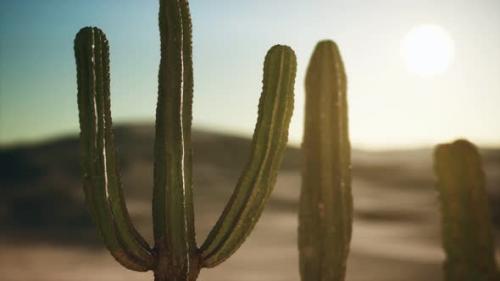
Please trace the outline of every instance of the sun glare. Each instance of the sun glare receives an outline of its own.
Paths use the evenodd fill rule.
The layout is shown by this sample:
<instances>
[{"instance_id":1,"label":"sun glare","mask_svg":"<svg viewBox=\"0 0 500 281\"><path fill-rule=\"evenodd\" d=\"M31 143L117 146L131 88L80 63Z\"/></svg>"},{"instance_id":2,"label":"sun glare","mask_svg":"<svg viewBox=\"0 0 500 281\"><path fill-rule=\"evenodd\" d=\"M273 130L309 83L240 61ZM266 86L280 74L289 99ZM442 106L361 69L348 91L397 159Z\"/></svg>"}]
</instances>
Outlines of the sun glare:
<instances>
[{"instance_id":1,"label":"sun glare","mask_svg":"<svg viewBox=\"0 0 500 281\"><path fill-rule=\"evenodd\" d=\"M445 29L437 25L420 25L409 31L403 39L401 43L401 54L405 61L407 69L413 73L424 76L432 76L444 73L449 67L454 57L455 49L453 39Z\"/></svg>"}]
</instances>

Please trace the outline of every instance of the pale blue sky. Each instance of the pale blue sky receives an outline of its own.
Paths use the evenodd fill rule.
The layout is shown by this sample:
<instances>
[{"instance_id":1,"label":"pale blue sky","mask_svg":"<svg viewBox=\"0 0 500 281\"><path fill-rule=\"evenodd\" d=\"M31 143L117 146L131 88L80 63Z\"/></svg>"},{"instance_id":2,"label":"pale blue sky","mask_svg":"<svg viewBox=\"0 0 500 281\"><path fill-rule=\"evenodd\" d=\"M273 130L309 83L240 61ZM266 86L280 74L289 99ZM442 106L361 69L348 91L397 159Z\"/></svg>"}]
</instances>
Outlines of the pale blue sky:
<instances>
[{"instance_id":1,"label":"pale blue sky","mask_svg":"<svg viewBox=\"0 0 500 281\"><path fill-rule=\"evenodd\" d=\"M292 143L300 144L303 118L303 78L308 59L317 41L328 38L338 41L348 71L351 137L355 146L366 148L398 148L428 145L458 137L466 137L482 145L500 145L500 47L500 0L465 1L461 0L307 0L252 0L192 0L195 80L194 125L203 128L251 136L255 122L262 77L262 62L268 48L277 43L291 45L297 53L299 66L296 87L296 105L290 135ZM20 142L31 142L78 132L75 71L72 42L75 34L81 27L91 25L100 27L106 32L111 45L112 109L114 122L153 121L156 97L159 44L157 24L157 1L65 0L0 0L0 146ZM410 29L421 24L437 24L446 30L455 41L456 56L448 71L439 76L427 78L408 72L399 53L401 40Z\"/></svg>"}]
</instances>

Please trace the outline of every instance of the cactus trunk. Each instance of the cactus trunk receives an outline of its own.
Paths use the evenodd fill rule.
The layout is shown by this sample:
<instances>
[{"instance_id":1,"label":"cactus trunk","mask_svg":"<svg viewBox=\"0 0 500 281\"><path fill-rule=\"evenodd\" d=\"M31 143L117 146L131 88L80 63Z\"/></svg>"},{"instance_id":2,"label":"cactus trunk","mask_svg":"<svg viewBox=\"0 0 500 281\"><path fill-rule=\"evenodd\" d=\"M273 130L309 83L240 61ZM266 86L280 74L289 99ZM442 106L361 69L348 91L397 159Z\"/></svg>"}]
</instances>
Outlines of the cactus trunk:
<instances>
[{"instance_id":1,"label":"cactus trunk","mask_svg":"<svg viewBox=\"0 0 500 281\"><path fill-rule=\"evenodd\" d=\"M446 255L446 260L444 266L446 281L496 281L500 278L498 274L494 256L494 249L492 230L488 205L488 199L485 186L485 177L482 167L481 158L475 146L470 142L463 140L459 140L452 143L438 146L435 152L434 167L438 180L437 187L440 195L442 218L442 240Z\"/></svg>"},{"instance_id":2,"label":"cactus trunk","mask_svg":"<svg viewBox=\"0 0 500 281\"><path fill-rule=\"evenodd\" d=\"M199 272L198 259L195 240L191 180L192 169L191 156L191 113L193 89L192 55L191 44L191 22L189 12L188 3L184 0L160 1L159 21L161 40L161 59L159 73L159 84L156 117L153 211L155 250L158 259L155 271L155 280L160 281L168 280L172 281L195 280Z\"/></svg>"},{"instance_id":3,"label":"cactus trunk","mask_svg":"<svg viewBox=\"0 0 500 281\"><path fill-rule=\"evenodd\" d=\"M304 135L302 147L303 155L302 187L300 200L299 221L300 274L303 281L340 281L345 279L346 264L352 232L352 211L350 145L348 133L346 83L346 76L338 48L333 41L322 41L317 45L312 57L307 71L306 82L306 98Z\"/></svg>"}]
</instances>

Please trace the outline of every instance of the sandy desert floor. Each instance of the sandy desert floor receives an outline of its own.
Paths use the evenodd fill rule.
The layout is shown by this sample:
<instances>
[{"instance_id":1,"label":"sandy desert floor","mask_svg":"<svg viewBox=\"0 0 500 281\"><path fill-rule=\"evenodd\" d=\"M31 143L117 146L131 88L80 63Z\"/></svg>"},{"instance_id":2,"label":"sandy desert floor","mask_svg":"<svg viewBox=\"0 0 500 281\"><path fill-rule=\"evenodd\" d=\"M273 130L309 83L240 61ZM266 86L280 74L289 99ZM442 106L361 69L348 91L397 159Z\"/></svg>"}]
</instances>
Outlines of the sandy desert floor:
<instances>
[{"instance_id":1,"label":"sandy desert floor","mask_svg":"<svg viewBox=\"0 0 500 281\"><path fill-rule=\"evenodd\" d=\"M363 281L442 280L441 266L444 256L441 250L439 235L439 216L435 194L427 190L417 189L404 190L391 188L375 188L362 181L355 181L354 186L355 207L356 212L351 252L348 263L348 280ZM214 269L202 270L199 280L206 281L261 281L288 281L299 280L298 259L296 244L297 217L292 207L284 206L283 202L292 202L298 198L300 178L297 173L287 172L280 175L271 205L265 211L254 232L238 252L225 263ZM96 280L111 281L126 280L135 281L152 279L151 273L137 273L125 270L114 261L109 254L100 248L92 249L81 246L62 246L34 242L25 244L15 241L0 241L0 279L6 281L79 281ZM209 228L216 219L223 204L215 206L202 205L197 211L198 240L206 235ZM144 204L139 202L130 206L134 213L146 212Z\"/></svg>"},{"instance_id":2,"label":"sandy desert floor","mask_svg":"<svg viewBox=\"0 0 500 281\"><path fill-rule=\"evenodd\" d=\"M12 171L0 178L0 186L10 185L0 192L0 222L8 222L14 215L27 221L29 228L8 233L0 228L0 281L141 281L152 280L152 273L137 273L121 268L104 249L85 211L81 189L78 159L78 140L73 138L30 148L21 148L17 151L6 151L0 159L5 171ZM353 153L353 190L355 211L351 252L348 262L347 281L427 281L442 280L442 263L444 259L440 239L440 216L437 192L435 190L430 149L410 151ZM297 205L300 188L300 151L292 147L286 157L271 199L254 231L233 257L214 269L202 270L199 281L300 281L298 266L297 235ZM197 132L194 144L195 156L194 182L197 240L200 245L221 212L244 165L250 140ZM122 175L128 206L134 222L145 237L151 238L151 215L152 153L153 127L136 127L118 130L119 147L123 156ZM500 198L500 152L492 151L485 154L485 167L492 198ZM87 220L83 228L74 229L67 222L56 224L55 220L63 221L66 217L79 218L82 213ZM4 206L10 204L17 193L29 199L17 204L11 214ZM73 197L57 197L62 192L76 192L77 201L65 202ZM495 234L498 260L500 260L500 233L497 225ZM492 210L498 222L499 206L494 203ZM48 210L46 216L35 214ZM25 174L28 166L31 174Z\"/></svg>"}]
</instances>

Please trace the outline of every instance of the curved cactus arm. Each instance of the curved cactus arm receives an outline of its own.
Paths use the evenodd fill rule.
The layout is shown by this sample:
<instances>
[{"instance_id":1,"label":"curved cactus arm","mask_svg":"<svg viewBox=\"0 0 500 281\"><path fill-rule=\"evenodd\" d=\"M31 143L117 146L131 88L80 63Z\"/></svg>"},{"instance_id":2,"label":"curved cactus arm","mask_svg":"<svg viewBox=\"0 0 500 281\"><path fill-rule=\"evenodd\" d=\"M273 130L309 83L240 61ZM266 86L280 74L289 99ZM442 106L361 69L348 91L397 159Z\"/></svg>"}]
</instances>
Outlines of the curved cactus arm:
<instances>
[{"instance_id":1,"label":"curved cactus arm","mask_svg":"<svg viewBox=\"0 0 500 281\"><path fill-rule=\"evenodd\" d=\"M493 235L488 207L488 200L485 185L485 177L482 167L481 159L477 149L473 144L465 140L459 140L449 144L440 145L435 149L434 160L434 169L438 180L437 185L440 196L442 216L442 230L443 244L446 254L446 260L444 265L445 275L445 280L456 281L475 280L482 281L499 280L494 254Z\"/></svg>"},{"instance_id":2,"label":"curved cactus arm","mask_svg":"<svg viewBox=\"0 0 500 281\"><path fill-rule=\"evenodd\" d=\"M339 50L335 43L331 41L323 41L318 43L312 56L306 75L305 122L302 148L303 154L302 183L299 212L299 229L298 236L301 280L315 280L340 281L345 279L346 265L352 230L352 209L350 149L348 130L347 97L346 75Z\"/></svg>"},{"instance_id":3,"label":"curved cactus arm","mask_svg":"<svg viewBox=\"0 0 500 281\"><path fill-rule=\"evenodd\" d=\"M94 219L107 247L115 258L127 268L138 271L145 271L152 268L154 261L148 245L135 229L130 220L122 193L113 139L110 106L109 75L109 50L108 43L103 32L97 28L87 27L79 31L75 39L75 54L77 66L78 99L81 136L82 167L84 175L84 188L86 199Z\"/></svg>"},{"instance_id":4,"label":"curved cactus arm","mask_svg":"<svg viewBox=\"0 0 500 281\"><path fill-rule=\"evenodd\" d=\"M161 41L161 58L159 74L159 83L156 119L153 214L155 247L158 257L158 264L155 270L156 280L164 280L168 278L178 278L173 280L188 280L190 276L197 275L199 270L197 263L197 251L195 240L191 179L192 170L191 157L191 120L193 85L191 34L191 23L187 0L161 0L159 17Z\"/></svg>"},{"instance_id":5,"label":"curved cactus arm","mask_svg":"<svg viewBox=\"0 0 500 281\"><path fill-rule=\"evenodd\" d=\"M270 49L265 59L264 68L263 91L260 99L258 119L254 134L252 145L252 151L249 162L244 170L234 191L222 214L201 248L202 262L203 267L212 267L222 262L237 250L251 231L259 218L274 186L277 174L287 143L289 125L293 110L293 91L296 68L296 59L293 50L286 46L277 45Z\"/></svg>"}]
</instances>

